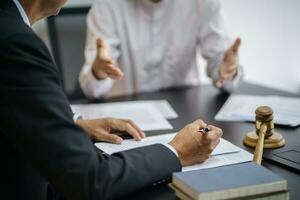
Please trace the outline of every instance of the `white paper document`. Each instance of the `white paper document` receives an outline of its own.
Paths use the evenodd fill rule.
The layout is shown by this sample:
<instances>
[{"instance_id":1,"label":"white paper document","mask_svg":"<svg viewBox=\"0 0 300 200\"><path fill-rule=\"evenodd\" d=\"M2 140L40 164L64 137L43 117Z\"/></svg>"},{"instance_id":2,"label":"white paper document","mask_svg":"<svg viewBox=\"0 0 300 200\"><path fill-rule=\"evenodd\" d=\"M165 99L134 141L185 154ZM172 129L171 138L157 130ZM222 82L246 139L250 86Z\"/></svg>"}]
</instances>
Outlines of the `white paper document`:
<instances>
[{"instance_id":1,"label":"white paper document","mask_svg":"<svg viewBox=\"0 0 300 200\"><path fill-rule=\"evenodd\" d=\"M165 118L170 119L174 119L178 118L178 115L170 104L167 100L140 100L138 101L130 101L124 102L110 103L106 103L104 104L113 105L119 105L126 104L124 105L133 104L143 104L146 106L150 104L154 105L157 109Z\"/></svg>"},{"instance_id":2,"label":"white paper document","mask_svg":"<svg viewBox=\"0 0 300 200\"><path fill-rule=\"evenodd\" d=\"M183 166L182 171L190 171L194 170L211 168L216 167L241 163L248 162L253 160L253 154L249 153L246 151L242 149L239 150L241 151L225 154L211 156L208 160L203 163L195 165L184 167Z\"/></svg>"},{"instance_id":3,"label":"white paper document","mask_svg":"<svg viewBox=\"0 0 300 200\"><path fill-rule=\"evenodd\" d=\"M220 110L215 117L215 120L222 121L255 121L255 111L257 107L262 106L268 106L272 108L274 112L274 123L283 125L296 126L300 125L300 98L293 98L277 96L265 96L245 95L241 95L235 94L230 96L226 102Z\"/></svg>"},{"instance_id":4,"label":"white paper document","mask_svg":"<svg viewBox=\"0 0 300 200\"><path fill-rule=\"evenodd\" d=\"M143 131L158 130L165 130L172 129L172 126L166 119L154 104L150 103L140 102L142 103L136 102L123 102L121 103L112 103L94 104L72 105L71 106L73 112L80 115L85 119L93 119L107 117L111 117L125 119L130 119L134 121Z\"/></svg>"},{"instance_id":5,"label":"white paper document","mask_svg":"<svg viewBox=\"0 0 300 200\"><path fill-rule=\"evenodd\" d=\"M170 104L167 100L149 100L145 101L138 101L142 103L144 102L145 103L150 103L154 105L162 114L165 118L170 119L174 119L178 118L178 115Z\"/></svg>"},{"instance_id":6,"label":"white paper document","mask_svg":"<svg viewBox=\"0 0 300 200\"><path fill-rule=\"evenodd\" d=\"M219 144L212 153L210 158L204 163L187 167L183 167L182 171L187 171L199 169L209 168L239 163L251 161L253 159L253 155L247 152L226 140L222 138ZM134 139L124 140L122 144L118 145L116 144L102 143L96 143L95 146L103 151L108 154L112 154L118 152L132 149L159 143L160 144L166 144L171 141L176 134L172 133L168 134L147 137L141 141L135 141Z\"/></svg>"},{"instance_id":7,"label":"white paper document","mask_svg":"<svg viewBox=\"0 0 300 200\"><path fill-rule=\"evenodd\" d=\"M175 137L176 133L172 133L170 134L166 134L155 136L153 136L147 137L140 141L137 141L133 139L128 139L123 141L122 144L113 144L101 142L102 143L96 143L95 145L104 152L108 154L112 154L118 152L127 150L140 147L146 146L154 144L166 144L168 143ZM228 140L221 139L220 143L219 144L214 150L211 155L217 155L235 152L239 152L240 148L227 141Z\"/></svg>"}]
</instances>

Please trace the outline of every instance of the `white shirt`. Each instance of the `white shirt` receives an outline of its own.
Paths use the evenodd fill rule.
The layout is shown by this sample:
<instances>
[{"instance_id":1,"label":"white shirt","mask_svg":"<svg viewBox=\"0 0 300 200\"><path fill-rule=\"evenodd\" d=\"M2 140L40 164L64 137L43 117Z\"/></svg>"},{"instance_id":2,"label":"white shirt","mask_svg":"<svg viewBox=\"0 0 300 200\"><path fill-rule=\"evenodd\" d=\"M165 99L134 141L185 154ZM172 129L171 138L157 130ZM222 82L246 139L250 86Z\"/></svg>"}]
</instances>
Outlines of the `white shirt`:
<instances>
[{"instance_id":1,"label":"white shirt","mask_svg":"<svg viewBox=\"0 0 300 200\"><path fill-rule=\"evenodd\" d=\"M25 11L21 5L18 0L13 0L13 1L15 4L24 22L29 26L30 26L30 22L28 17Z\"/></svg>"},{"instance_id":2,"label":"white shirt","mask_svg":"<svg viewBox=\"0 0 300 200\"><path fill-rule=\"evenodd\" d=\"M159 3L154 3L149 0L96 0L88 15L87 24L88 28L85 52L85 63L79 77L81 87L86 95L90 97L100 97L104 95L110 96L135 93L137 92L152 91L175 86L194 86L200 83L199 69L197 65L196 58L197 50L201 50L202 55L208 62L207 73L214 80L218 80L218 67L223 58L225 52L233 43L226 30L220 8L219 0L163 0ZM109 45L111 49L111 54L113 58L124 73L124 78L120 81L115 81L109 78L100 81L95 78L92 73L91 66L95 58L96 52L96 38L102 36ZM225 84L224 89L230 90L236 86L240 80L243 72L240 69L238 74L233 81Z\"/></svg>"}]
</instances>

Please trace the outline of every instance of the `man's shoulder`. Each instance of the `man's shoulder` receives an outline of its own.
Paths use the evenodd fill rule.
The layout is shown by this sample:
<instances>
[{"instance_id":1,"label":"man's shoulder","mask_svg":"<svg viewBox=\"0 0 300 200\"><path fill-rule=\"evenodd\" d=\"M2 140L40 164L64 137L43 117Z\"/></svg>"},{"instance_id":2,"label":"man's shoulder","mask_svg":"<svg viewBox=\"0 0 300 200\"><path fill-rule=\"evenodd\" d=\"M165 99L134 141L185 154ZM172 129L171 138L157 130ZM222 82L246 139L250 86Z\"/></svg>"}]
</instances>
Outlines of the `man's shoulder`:
<instances>
[{"instance_id":1,"label":"man's shoulder","mask_svg":"<svg viewBox=\"0 0 300 200\"><path fill-rule=\"evenodd\" d=\"M22 76L25 72L28 77L38 73L42 74L46 72L51 72L55 77L57 73L57 69L52 60L51 54L48 49L44 43L24 21L16 16L10 15L10 13L0 12L0 25L1 29L0 40L0 50L1 70L7 72L13 69L20 70L20 69L24 70ZM19 75L16 78L14 83L18 83ZM13 76L18 73L10 73L9 76ZM5 73L0 74L5 76ZM36 75L35 80L38 80ZM22 67L26 65L26 68Z\"/></svg>"},{"instance_id":2,"label":"man's shoulder","mask_svg":"<svg viewBox=\"0 0 300 200\"><path fill-rule=\"evenodd\" d=\"M1 31L0 38L1 40L5 40L9 38L9 37L13 35L26 34L34 34L30 27L17 17L10 13L0 10L0 23Z\"/></svg>"},{"instance_id":3,"label":"man's shoulder","mask_svg":"<svg viewBox=\"0 0 300 200\"><path fill-rule=\"evenodd\" d=\"M21 20L17 17L9 13L3 12L0 9L0 25L1 29L0 40L0 47L1 49L16 46L22 48L22 47L26 47L26 48L30 47L48 54L47 52L47 48L43 42L28 25L24 23L24 22L21 18Z\"/></svg>"}]
</instances>

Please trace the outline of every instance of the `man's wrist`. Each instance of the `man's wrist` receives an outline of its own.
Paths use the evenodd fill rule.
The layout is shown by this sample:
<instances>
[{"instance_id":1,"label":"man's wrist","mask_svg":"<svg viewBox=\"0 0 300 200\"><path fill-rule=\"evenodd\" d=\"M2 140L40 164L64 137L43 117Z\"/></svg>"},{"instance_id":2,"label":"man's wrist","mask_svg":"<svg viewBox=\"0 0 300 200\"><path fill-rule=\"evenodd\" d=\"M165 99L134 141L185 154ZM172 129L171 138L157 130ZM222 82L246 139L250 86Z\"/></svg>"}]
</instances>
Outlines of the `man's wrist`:
<instances>
[{"instance_id":1,"label":"man's wrist","mask_svg":"<svg viewBox=\"0 0 300 200\"><path fill-rule=\"evenodd\" d=\"M96 80L103 80L107 78L107 75L104 73L101 74L103 75L99 75L99 71L98 73L96 69L99 65L99 62L96 60L94 60L94 61L91 68L91 72L93 76Z\"/></svg>"},{"instance_id":2,"label":"man's wrist","mask_svg":"<svg viewBox=\"0 0 300 200\"><path fill-rule=\"evenodd\" d=\"M101 76L103 77L99 76L98 77L97 71L96 73L95 67L92 66L91 71L92 71L92 75L96 78L95 79L99 80L103 80L107 78L107 76Z\"/></svg>"},{"instance_id":3,"label":"man's wrist","mask_svg":"<svg viewBox=\"0 0 300 200\"><path fill-rule=\"evenodd\" d=\"M79 120L82 120L84 118L80 115L75 113L73 116L73 121L76 122Z\"/></svg>"}]
</instances>

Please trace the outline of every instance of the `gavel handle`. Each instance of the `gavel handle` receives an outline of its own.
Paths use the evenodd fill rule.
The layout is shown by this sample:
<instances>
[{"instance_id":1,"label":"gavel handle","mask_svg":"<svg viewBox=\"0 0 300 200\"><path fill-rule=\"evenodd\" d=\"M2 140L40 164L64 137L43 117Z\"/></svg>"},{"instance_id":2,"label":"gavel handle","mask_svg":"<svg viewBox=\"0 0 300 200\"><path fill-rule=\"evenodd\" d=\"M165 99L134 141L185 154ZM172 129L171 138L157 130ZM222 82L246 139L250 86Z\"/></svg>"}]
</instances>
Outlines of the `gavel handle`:
<instances>
[{"instance_id":1,"label":"gavel handle","mask_svg":"<svg viewBox=\"0 0 300 200\"><path fill-rule=\"evenodd\" d=\"M264 140L267 129L267 126L264 124L262 124L260 128L259 135L259 136L255 150L254 155L253 161L255 162L259 165L261 165L263 151L264 145Z\"/></svg>"}]
</instances>

